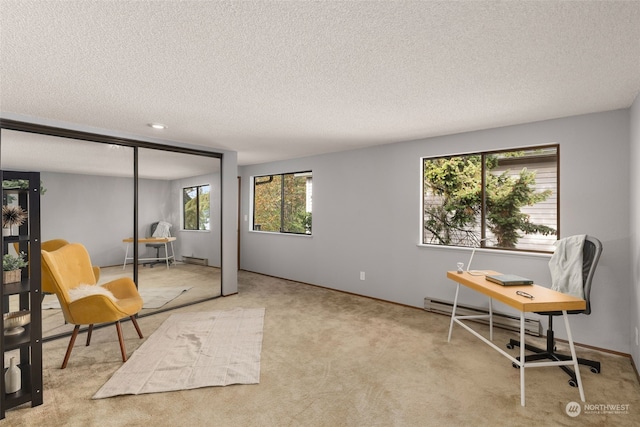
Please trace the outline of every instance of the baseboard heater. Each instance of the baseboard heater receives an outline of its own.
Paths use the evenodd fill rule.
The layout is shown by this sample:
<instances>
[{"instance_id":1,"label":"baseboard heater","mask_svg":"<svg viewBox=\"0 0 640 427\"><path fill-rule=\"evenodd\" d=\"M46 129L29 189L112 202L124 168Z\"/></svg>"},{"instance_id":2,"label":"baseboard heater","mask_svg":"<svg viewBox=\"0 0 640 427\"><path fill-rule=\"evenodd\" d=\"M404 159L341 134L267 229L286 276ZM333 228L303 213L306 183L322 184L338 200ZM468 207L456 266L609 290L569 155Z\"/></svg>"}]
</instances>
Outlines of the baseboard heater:
<instances>
[{"instance_id":1,"label":"baseboard heater","mask_svg":"<svg viewBox=\"0 0 640 427\"><path fill-rule=\"evenodd\" d=\"M497 327L518 332L520 331L520 317L494 311L493 309L493 324ZM424 300L424 309L427 311L451 316L453 306L453 302L449 302L426 297ZM461 316L468 315L477 315L488 314L488 309L466 306L458 304L456 308L456 314ZM541 336L542 332L540 321L535 319L530 319L525 317L525 333L534 336ZM470 319L468 320L488 325L489 319Z\"/></svg>"},{"instance_id":2,"label":"baseboard heater","mask_svg":"<svg viewBox=\"0 0 640 427\"><path fill-rule=\"evenodd\" d=\"M182 261L187 264L194 264L199 265L208 266L208 259L206 258L202 258L191 256L182 256Z\"/></svg>"}]
</instances>

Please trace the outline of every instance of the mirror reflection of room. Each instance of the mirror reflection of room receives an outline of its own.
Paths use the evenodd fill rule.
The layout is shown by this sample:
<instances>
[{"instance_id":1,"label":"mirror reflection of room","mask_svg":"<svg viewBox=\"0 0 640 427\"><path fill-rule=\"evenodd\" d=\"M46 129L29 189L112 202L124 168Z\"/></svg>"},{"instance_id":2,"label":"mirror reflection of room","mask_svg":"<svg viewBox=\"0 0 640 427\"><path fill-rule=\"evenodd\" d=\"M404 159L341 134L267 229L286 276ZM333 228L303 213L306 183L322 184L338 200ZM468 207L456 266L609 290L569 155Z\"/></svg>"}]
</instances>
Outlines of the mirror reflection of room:
<instances>
[{"instance_id":1,"label":"mirror reflection of room","mask_svg":"<svg viewBox=\"0 0 640 427\"><path fill-rule=\"evenodd\" d=\"M54 250L69 242L83 244L89 253L98 286L120 277L135 278L133 265L134 183L134 147L107 144L12 131L2 129L2 170L40 171L43 191L41 198L41 233L43 250ZM220 159L151 149L138 149L138 218L139 257L137 285L146 303L139 315L145 315L221 295L220 272ZM73 326L65 323L57 296L47 288L47 281L43 274L43 337L52 337L71 333ZM209 215L207 221L201 221L205 229L184 230L184 188L203 188L206 183L209 192L200 195L200 215ZM186 208L191 208L195 202L190 202ZM153 242L143 241L153 237ZM187 253L191 259L184 260Z\"/></svg>"},{"instance_id":2,"label":"mirror reflection of room","mask_svg":"<svg viewBox=\"0 0 640 427\"><path fill-rule=\"evenodd\" d=\"M188 154L161 151L141 148L138 155L139 163L138 227L139 245L138 285L145 304L141 314L174 307L219 296L221 292L220 270L221 262L220 247L220 174L219 159Z\"/></svg>"}]
</instances>

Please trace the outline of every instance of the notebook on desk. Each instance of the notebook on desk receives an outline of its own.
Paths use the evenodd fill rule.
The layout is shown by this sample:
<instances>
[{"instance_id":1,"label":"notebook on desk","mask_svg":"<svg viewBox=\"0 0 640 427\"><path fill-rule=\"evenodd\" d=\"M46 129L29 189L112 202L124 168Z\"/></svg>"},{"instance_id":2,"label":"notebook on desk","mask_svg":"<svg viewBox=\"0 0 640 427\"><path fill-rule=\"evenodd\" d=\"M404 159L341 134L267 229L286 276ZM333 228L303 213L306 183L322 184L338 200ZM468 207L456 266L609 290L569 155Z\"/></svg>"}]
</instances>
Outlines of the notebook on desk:
<instances>
[{"instance_id":1,"label":"notebook on desk","mask_svg":"<svg viewBox=\"0 0 640 427\"><path fill-rule=\"evenodd\" d=\"M485 276L487 280L500 285L504 286L525 285L529 285L534 284L532 280L519 276L512 274L498 274L494 275L487 275Z\"/></svg>"}]
</instances>

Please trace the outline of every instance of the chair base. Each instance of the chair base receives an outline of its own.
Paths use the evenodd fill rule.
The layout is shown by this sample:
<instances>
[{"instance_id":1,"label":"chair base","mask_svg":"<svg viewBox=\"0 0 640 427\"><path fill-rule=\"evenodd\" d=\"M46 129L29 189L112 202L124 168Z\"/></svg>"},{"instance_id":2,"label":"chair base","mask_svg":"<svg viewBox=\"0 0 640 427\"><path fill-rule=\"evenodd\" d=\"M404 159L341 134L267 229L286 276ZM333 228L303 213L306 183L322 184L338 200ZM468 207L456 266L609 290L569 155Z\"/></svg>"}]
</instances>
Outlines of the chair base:
<instances>
[{"instance_id":1,"label":"chair base","mask_svg":"<svg viewBox=\"0 0 640 427\"><path fill-rule=\"evenodd\" d=\"M159 255L160 249L160 248L164 246L153 246L147 245L147 247L154 247L156 250L156 259L152 261L145 262L143 263L143 267L148 265L152 269L154 265L159 264L166 264L167 262L166 260L162 260ZM173 261L169 260L169 264L173 263L171 262ZM164 255L168 256L168 253Z\"/></svg>"},{"instance_id":2,"label":"chair base","mask_svg":"<svg viewBox=\"0 0 640 427\"><path fill-rule=\"evenodd\" d=\"M61 369L65 369L67 365L69 359L76 339L79 332L80 325L75 325L63 362ZM118 339L123 362L126 362L127 359L125 347L120 321L116 321L115 324L118 336ZM144 338L143 337L135 316L129 316L132 322L140 339ZM88 328L87 340L86 341L86 346L90 345L91 338L94 326L93 324L90 324Z\"/></svg>"},{"instance_id":3,"label":"chair base","mask_svg":"<svg viewBox=\"0 0 640 427\"><path fill-rule=\"evenodd\" d=\"M534 353L534 354L525 355L525 362L548 359L555 361L563 361L572 360L571 356L555 352L555 343L553 331L547 331L547 348L545 349L530 345L525 343L525 349ZM578 363L590 367L591 372L596 373L601 373L601 366L600 362L582 358L577 358ZM566 366L559 366L570 378L568 383L573 387L578 387L577 380L574 370ZM510 349L521 346L521 342L517 340L511 339L506 346ZM519 366L514 363L514 368ZM520 360L520 356L515 359Z\"/></svg>"}]
</instances>

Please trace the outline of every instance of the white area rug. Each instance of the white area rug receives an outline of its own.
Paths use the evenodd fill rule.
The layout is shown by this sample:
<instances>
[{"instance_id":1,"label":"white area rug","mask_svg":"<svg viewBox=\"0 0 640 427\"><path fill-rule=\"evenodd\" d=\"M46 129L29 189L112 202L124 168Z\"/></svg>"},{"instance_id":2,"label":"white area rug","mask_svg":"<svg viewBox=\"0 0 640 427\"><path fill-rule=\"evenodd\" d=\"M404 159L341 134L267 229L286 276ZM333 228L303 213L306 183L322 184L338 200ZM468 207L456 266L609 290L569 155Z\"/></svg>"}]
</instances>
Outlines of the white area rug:
<instances>
[{"instance_id":1,"label":"white area rug","mask_svg":"<svg viewBox=\"0 0 640 427\"><path fill-rule=\"evenodd\" d=\"M181 294L191 289L191 286L182 286L178 287L141 288L139 292L143 300L143 309L151 309L160 308L177 297ZM54 296L48 301L44 301L42 304L42 309L60 309L60 305L58 299Z\"/></svg>"},{"instance_id":2,"label":"white area rug","mask_svg":"<svg viewBox=\"0 0 640 427\"><path fill-rule=\"evenodd\" d=\"M263 332L264 308L252 309L237 308L232 310L207 312L172 314L132 355L97 392L92 399L96 399L127 394L139 394L191 389L213 386L224 386L232 384L258 384L260 376L260 360Z\"/></svg>"}]
</instances>

